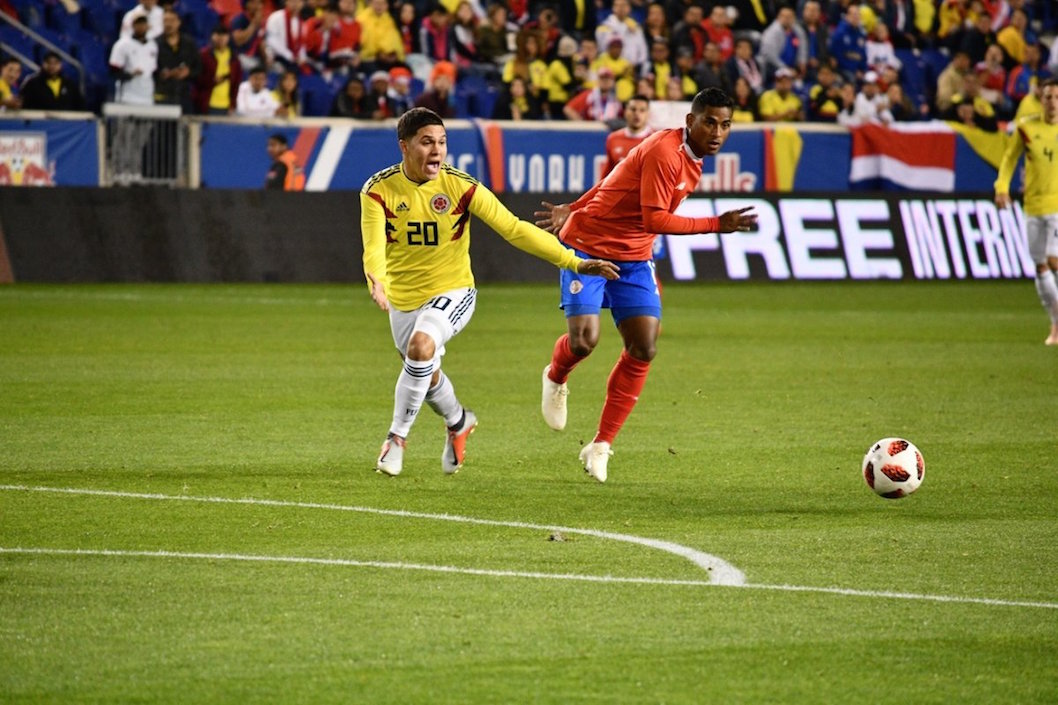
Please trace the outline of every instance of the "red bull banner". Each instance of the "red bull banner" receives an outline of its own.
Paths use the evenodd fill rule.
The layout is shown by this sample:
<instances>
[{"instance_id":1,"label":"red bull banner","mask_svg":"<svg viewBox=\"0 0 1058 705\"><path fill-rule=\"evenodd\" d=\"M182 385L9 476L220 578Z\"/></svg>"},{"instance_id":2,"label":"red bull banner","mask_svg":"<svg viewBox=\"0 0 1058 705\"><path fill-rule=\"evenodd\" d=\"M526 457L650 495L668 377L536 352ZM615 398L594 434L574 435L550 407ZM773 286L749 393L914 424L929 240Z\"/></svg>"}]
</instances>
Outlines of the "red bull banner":
<instances>
[{"instance_id":1,"label":"red bull banner","mask_svg":"<svg viewBox=\"0 0 1058 705\"><path fill-rule=\"evenodd\" d=\"M70 120L24 119L0 119L0 186L38 187L43 186L100 186L98 123L96 119Z\"/></svg>"}]
</instances>

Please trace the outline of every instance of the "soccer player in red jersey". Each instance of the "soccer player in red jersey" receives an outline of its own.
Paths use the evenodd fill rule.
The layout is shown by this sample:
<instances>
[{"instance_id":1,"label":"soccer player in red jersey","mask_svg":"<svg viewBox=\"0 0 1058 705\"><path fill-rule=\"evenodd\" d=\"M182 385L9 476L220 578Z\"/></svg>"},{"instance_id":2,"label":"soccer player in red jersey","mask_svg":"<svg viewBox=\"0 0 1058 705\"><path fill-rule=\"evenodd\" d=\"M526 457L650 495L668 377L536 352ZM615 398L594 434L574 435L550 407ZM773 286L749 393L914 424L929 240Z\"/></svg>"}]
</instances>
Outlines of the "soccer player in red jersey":
<instances>
[{"instance_id":1,"label":"soccer player in red jersey","mask_svg":"<svg viewBox=\"0 0 1058 705\"><path fill-rule=\"evenodd\" d=\"M623 115L626 126L610 133L607 137L605 146L607 161L603 168L601 176L605 177L616 167L617 163L627 157L631 150L655 131L648 125L649 113L649 98L644 95L638 94L627 100L624 106Z\"/></svg>"},{"instance_id":2,"label":"soccer player in red jersey","mask_svg":"<svg viewBox=\"0 0 1058 705\"><path fill-rule=\"evenodd\" d=\"M690 218L673 214L682 201L696 189L701 177L703 156L717 154L730 134L733 100L720 89L710 88L695 95L684 127L662 130L650 136L600 182L572 204L555 205L545 202L536 224L559 234L560 240L583 257L609 259L619 266L620 278L610 283L600 277L563 273L561 279L561 303L569 328L555 343L550 364L543 371L542 411L547 424L557 431L566 427L567 378L576 365L592 353L600 337L600 308L609 308L625 346L609 377L606 398L595 438L579 453L587 474L604 483L612 444L639 397L655 352L662 310L651 252L656 233L679 234L746 231L754 228L757 218L748 207L724 213L717 217Z\"/></svg>"}]
</instances>

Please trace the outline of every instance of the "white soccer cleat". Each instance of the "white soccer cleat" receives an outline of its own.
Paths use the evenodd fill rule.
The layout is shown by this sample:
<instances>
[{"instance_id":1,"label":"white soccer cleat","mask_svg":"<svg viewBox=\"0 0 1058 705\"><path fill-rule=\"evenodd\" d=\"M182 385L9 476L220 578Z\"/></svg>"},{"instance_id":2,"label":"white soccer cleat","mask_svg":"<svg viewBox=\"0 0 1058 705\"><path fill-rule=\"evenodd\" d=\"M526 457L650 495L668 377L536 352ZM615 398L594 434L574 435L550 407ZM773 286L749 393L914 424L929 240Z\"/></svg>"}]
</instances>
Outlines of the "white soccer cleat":
<instances>
[{"instance_id":1,"label":"white soccer cleat","mask_svg":"<svg viewBox=\"0 0 1058 705\"><path fill-rule=\"evenodd\" d=\"M406 446L406 440L397 435L389 435L382 445L380 455L376 464L376 471L390 476L396 476L400 474L402 470L403 453Z\"/></svg>"},{"instance_id":2,"label":"white soccer cleat","mask_svg":"<svg viewBox=\"0 0 1058 705\"><path fill-rule=\"evenodd\" d=\"M585 472L601 483L606 481L607 477L607 466L609 458L613 455L609 442L593 442L585 446L580 453L580 459L585 467Z\"/></svg>"},{"instance_id":3,"label":"white soccer cleat","mask_svg":"<svg viewBox=\"0 0 1058 705\"><path fill-rule=\"evenodd\" d=\"M451 475L459 471L463 464L465 457L467 439L474 431L478 423L476 416L472 411L466 409L462 425L457 429L448 429L446 436L446 443L441 459L443 473Z\"/></svg>"},{"instance_id":4,"label":"white soccer cleat","mask_svg":"<svg viewBox=\"0 0 1058 705\"><path fill-rule=\"evenodd\" d=\"M560 431L565 428L567 421L567 403L568 389L565 383L559 384L550 380L548 374L551 368L550 364L544 368L542 379L542 395L541 410L546 423L553 430Z\"/></svg>"}]
</instances>

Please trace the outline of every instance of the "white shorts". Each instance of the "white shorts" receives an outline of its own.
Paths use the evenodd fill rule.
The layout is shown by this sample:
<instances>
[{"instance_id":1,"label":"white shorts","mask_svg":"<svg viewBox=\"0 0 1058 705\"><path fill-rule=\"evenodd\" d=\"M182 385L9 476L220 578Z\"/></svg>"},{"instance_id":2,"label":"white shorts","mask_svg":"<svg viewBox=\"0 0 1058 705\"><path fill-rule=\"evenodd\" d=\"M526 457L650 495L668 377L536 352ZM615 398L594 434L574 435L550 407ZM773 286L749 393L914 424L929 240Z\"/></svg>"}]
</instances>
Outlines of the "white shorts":
<instances>
[{"instance_id":1,"label":"white shorts","mask_svg":"<svg viewBox=\"0 0 1058 705\"><path fill-rule=\"evenodd\" d=\"M406 353L408 344L414 332L424 332L435 341L437 359L444 354L444 345L464 328L471 319L475 309L477 291L473 288L463 288L445 292L432 298L417 309L410 311L401 311L390 308L390 323L394 342L403 357Z\"/></svg>"},{"instance_id":2,"label":"white shorts","mask_svg":"<svg viewBox=\"0 0 1058 705\"><path fill-rule=\"evenodd\" d=\"M1026 216L1026 230L1028 249L1032 260L1039 265L1045 263L1048 257L1058 257L1058 214L1050 214L1042 216Z\"/></svg>"}]
</instances>

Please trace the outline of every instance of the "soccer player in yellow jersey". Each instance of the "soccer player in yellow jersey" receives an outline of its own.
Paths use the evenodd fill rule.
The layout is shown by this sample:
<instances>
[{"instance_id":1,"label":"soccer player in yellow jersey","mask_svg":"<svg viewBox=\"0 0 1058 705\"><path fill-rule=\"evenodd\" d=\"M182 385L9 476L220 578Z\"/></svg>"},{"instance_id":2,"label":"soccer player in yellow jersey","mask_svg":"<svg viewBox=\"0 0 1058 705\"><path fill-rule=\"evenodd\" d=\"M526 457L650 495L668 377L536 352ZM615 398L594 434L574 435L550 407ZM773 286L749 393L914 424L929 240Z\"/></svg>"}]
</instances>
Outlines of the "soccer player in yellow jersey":
<instances>
[{"instance_id":1,"label":"soccer player in yellow jersey","mask_svg":"<svg viewBox=\"0 0 1058 705\"><path fill-rule=\"evenodd\" d=\"M396 131L403 161L369 177L361 192L361 225L364 248L364 268L372 299L384 311L388 311L393 339L404 361L395 389L393 419L375 469L393 477L401 472L406 439L424 401L444 420L448 431L441 465L446 474L456 473L463 464L466 440L478 423L475 414L460 404L451 382L440 369L445 343L465 328L475 309L476 294L469 256L470 215L477 216L516 247L559 267L582 273L617 279L617 266L605 260L582 259L548 233L512 214L489 189L468 175L446 164L447 138L443 120L432 110L414 107L399 119Z\"/></svg>"},{"instance_id":2,"label":"soccer player in yellow jersey","mask_svg":"<svg viewBox=\"0 0 1058 705\"><path fill-rule=\"evenodd\" d=\"M1051 317L1051 330L1044 344L1058 346L1058 79L1048 79L1041 84L1040 99L1043 113L1028 116L1018 121L1016 130L1004 155L995 184L995 201L998 207L1010 207L1009 185L1020 155L1025 152L1025 172L1024 205L1029 253L1036 264L1036 286L1041 302Z\"/></svg>"}]
</instances>

